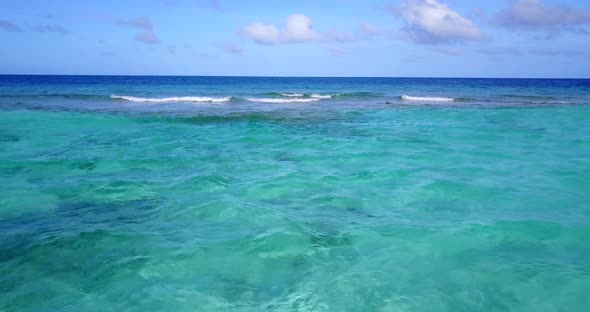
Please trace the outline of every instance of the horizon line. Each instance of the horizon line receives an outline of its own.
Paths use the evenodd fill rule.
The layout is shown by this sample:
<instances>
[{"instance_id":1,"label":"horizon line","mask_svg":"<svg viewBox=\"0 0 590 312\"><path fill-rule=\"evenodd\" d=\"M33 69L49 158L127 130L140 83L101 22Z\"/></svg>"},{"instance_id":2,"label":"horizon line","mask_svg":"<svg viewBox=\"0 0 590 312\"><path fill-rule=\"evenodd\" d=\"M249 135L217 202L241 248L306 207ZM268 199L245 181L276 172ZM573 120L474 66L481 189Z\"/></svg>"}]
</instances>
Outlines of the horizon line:
<instances>
[{"instance_id":1,"label":"horizon line","mask_svg":"<svg viewBox=\"0 0 590 312\"><path fill-rule=\"evenodd\" d=\"M249 78L374 78L397 79L530 79L549 80L553 79L574 80L590 80L590 77L468 77L436 76L426 77L428 76L276 76L254 75L250 76L238 75L191 75L153 74L22 74L24 73L10 74L0 73L0 76L63 76L98 77L206 77Z\"/></svg>"}]
</instances>

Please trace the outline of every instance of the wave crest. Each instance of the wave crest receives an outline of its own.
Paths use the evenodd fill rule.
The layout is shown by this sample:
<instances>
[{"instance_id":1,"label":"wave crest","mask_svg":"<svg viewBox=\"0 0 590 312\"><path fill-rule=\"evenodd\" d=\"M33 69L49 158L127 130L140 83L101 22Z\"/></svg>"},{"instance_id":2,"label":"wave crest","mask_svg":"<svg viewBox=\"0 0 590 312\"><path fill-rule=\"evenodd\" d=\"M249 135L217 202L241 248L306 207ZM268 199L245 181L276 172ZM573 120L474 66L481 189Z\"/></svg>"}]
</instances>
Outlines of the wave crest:
<instances>
[{"instance_id":1,"label":"wave crest","mask_svg":"<svg viewBox=\"0 0 590 312\"><path fill-rule=\"evenodd\" d=\"M311 93L310 97L316 99L331 99L332 97L332 95L328 95L314 94L316 93L312 94Z\"/></svg>"},{"instance_id":2,"label":"wave crest","mask_svg":"<svg viewBox=\"0 0 590 312\"><path fill-rule=\"evenodd\" d=\"M117 99L129 101L134 102L143 102L158 103L181 102L211 102L216 103L223 102L227 102L231 100L231 97L221 97L217 98L213 97L201 97L189 96L177 97L155 98L146 98L130 96L111 95L111 99Z\"/></svg>"},{"instance_id":3,"label":"wave crest","mask_svg":"<svg viewBox=\"0 0 590 312\"><path fill-rule=\"evenodd\" d=\"M367 92L352 92L330 93L326 93L324 94L320 93L288 92L272 92L268 93L263 93L255 95L258 98L293 98L314 99L325 100L334 99L338 100L355 99L361 100L364 99L378 98L383 96L383 94Z\"/></svg>"},{"instance_id":4,"label":"wave crest","mask_svg":"<svg viewBox=\"0 0 590 312\"><path fill-rule=\"evenodd\" d=\"M309 103L317 101L319 101L319 99L313 98L247 98L245 99L252 102L271 103Z\"/></svg>"},{"instance_id":5,"label":"wave crest","mask_svg":"<svg viewBox=\"0 0 590 312\"><path fill-rule=\"evenodd\" d=\"M421 97L413 96L403 95L402 94L401 99L407 101L416 101L435 102L451 102L455 100L454 98L440 97Z\"/></svg>"},{"instance_id":6,"label":"wave crest","mask_svg":"<svg viewBox=\"0 0 590 312\"><path fill-rule=\"evenodd\" d=\"M301 93L280 93L280 95L288 97L302 97L305 95Z\"/></svg>"}]
</instances>

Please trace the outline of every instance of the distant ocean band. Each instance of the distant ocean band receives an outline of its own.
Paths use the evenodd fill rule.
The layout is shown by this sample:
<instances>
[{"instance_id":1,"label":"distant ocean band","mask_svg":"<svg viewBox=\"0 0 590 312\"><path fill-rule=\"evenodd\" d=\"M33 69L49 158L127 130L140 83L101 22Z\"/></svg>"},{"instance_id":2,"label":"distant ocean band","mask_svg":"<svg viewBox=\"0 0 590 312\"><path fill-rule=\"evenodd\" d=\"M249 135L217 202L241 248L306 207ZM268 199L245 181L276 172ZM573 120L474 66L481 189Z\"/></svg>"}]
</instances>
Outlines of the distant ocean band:
<instances>
[{"instance_id":1,"label":"distant ocean band","mask_svg":"<svg viewBox=\"0 0 590 312\"><path fill-rule=\"evenodd\" d=\"M204 107L218 105L227 109L233 104L240 109L257 107L264 110L267 103L269 107L295 105L338 108L369 107L384 105L415 106L419 105L434 106L499 106L587 104L590 97L587 93L588 80L479 79L391 78L289 78L245 77L177 77L69 76L0 76L0 105L7 107L52 107L56 106L82 109L117 110L155 110L174 111L194 110L197 105Z\"/></svg>"},{"instance_id":2,"label":"distant ocean band","mask_svg":"<svg viewBox=\"0 0 590 312\"><path fill-rule=\"evenodd\" d=\"M349 92L345 93L322 94L318 93L266 93L246 95L193 95L171 96L154 96L124 95L114 94L110 95L69 93L22 94L14 94L6 93L0 94L0 99L4 98L40 100L48 98L72 100L109 100L148 104L185 103L190 104L208 103L227 104L233 102L247 102L276 104L287 103L315 103L321 101L353 101L358 104L365 101L405 105L420 104L444 105L445 103L458 104L464 103L468 104L479 103L519 105L526 104L567 104L579 102L572 98L563 98L551 96L526 96L515 94L496 95L492 96L457 97L426 95L410 95L404 94L397 96L371 92Z\"/></svg>"}]
</instances>

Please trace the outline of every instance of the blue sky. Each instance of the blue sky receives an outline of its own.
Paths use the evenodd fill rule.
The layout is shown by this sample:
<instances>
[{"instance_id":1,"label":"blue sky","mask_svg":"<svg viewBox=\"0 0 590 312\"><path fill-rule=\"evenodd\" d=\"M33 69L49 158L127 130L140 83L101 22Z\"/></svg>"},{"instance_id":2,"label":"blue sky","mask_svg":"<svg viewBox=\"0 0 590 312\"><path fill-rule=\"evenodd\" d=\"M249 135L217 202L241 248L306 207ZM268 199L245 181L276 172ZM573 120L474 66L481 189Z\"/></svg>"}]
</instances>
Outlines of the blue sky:
<instances>
[{"instance_id":1,"label":"blue sky","mask_svg":"<svg viewBox=\"0 0 590 312\"><path fill-rule=\"evenodd\" d=\"M0 73L31 74L112 74L289 76L530 77L590 77L590 1L514 0L479 1L465 0L337 0L307 1L280 0L268 1L193 0L91 1L67 0L2 0L0 14Z\"/></svg>"}]
</instances>

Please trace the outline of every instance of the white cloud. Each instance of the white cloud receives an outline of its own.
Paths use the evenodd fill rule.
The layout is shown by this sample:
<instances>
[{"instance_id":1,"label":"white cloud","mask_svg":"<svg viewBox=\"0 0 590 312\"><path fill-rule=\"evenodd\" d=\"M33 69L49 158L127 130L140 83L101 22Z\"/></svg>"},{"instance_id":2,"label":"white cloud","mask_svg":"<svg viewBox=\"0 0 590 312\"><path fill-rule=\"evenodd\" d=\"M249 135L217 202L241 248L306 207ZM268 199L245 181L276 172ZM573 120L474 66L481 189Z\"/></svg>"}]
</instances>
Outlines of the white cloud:
<instances>
[{"instance_id":1,"label":"white cloud","mask_svg":"<svg viewBox=\"0 0 590 312\"><path fill-rule=\"evenodd\" d=\"M259 44L274 44L279 43L280 37L280 32L277 27L259 22L257 22L244 28L241 32L243 35L253 40Z\"/></svg>"},{"instance_id":2,"label":"white cloud","mask_svg":"<svg viewBox=\"0 0 590 312\"><path fill-rule=\"evenodd\" d=\"M400 17L404 20L405 24L402 30L413 42L420 44L432 44L447 43L482 40L483 36L479 28L472 22L455 11L445 4L435 0L403 0L400 6L389 7L388 10L395 15Z\"/></svg>"},{"instance_id":3,"label":"white cloud","mask_svg":"<svg viewBox=\"0 0 590 312\"><path fill-rule=\"evenodd\" d=\"M360 23L356 29L345 31L333 29L323 32L319 32L314 29L312 21L309 17L301 14L294 14L287 17L285 21L285 27L281 29L275 25L258 22L253 23L246 27L239 29L238 33L254 41L255 43L263 45L269 45L310 42L335 43L346 43L372 39L374 37L387 34L387 32L378 29L374 26L366 22Z\"/></svg>"},{"instance_id":4,"label":"white cloud","mask_svg":"<svg viewBox=\"0 0 590 312\"><path fill-rule=\"evenodd\" d=\"M312 22L310 18L301 14L294 14L287 17L285 24L285 29L281 31L278 27L260 22L254 23L244 28L240 32L241 34L255 41L256 43L269 45L283 43L295 43L319 41L322 40L322 36L316 32L313 28Z\"/></svg>"},{"instance_id":5,"label":"white cloud","mask_svg":"<svg viewBox=\"0 0 590 312\"><path fill-rule=\"evenodd\" d=\"M298 42L315 41L320 39L320 35L315 32L313 28L312 23L310 18L304 15L298 14L293 14L288 17L286 21L286 30L283 34L287 42Z\"/></svg>"}]
</instances>

